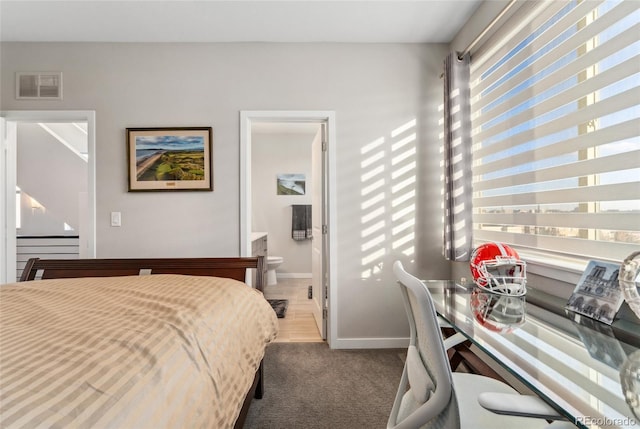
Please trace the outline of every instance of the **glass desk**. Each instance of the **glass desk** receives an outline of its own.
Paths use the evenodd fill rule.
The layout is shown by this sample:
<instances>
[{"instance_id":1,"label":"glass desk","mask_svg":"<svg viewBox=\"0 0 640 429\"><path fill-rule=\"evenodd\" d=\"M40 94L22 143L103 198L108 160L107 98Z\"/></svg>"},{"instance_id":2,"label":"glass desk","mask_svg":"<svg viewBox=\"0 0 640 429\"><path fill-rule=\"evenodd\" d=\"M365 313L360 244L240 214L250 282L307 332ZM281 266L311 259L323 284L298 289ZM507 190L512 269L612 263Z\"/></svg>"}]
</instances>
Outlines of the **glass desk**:
<instances>
[{"instance_id":1,"label":"glass desk","mask_svg":"<svg viewBox=\"0 0 640 429\"><path fill-rule=\"evenodd\" d=\"M620 341L613 336L608 326L584 317L575 321L527 303L525 298L503 297L485 292L471 285L460 285L450 281L424 281L432 295L437 312L458 331L541 397L551 404L580 428L636 428L640 427L640 365L640 345Z\"/></svg>"}]
</instances>

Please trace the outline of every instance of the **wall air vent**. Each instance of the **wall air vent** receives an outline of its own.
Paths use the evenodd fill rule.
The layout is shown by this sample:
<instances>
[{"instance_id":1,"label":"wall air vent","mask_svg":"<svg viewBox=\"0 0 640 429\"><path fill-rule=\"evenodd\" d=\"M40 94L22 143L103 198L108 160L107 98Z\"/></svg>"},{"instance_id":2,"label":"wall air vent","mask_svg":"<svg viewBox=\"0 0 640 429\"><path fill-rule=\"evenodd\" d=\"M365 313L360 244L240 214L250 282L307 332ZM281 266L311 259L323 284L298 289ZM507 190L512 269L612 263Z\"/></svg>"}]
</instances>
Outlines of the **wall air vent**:
<instances>
[{"instance_id":1,"label":"wall air vent","mask_svg":"<svg viewBox=\"0 0 640 429\"><path fill-rule=\"evenodd\" d=\"M48 99L57 100L62 99L62 72L18 72L16 75L16 99Z\"/></svg>"}]
</instances>

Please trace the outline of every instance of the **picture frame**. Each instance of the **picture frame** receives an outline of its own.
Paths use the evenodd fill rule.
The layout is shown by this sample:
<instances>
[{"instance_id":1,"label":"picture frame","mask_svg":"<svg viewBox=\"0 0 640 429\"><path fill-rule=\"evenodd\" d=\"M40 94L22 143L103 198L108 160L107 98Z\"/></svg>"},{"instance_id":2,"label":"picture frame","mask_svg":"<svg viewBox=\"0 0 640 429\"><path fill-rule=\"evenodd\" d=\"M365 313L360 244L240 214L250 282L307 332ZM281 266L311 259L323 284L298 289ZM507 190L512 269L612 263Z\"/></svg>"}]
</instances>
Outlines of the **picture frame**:
<instances>
[{"instance_id":1,"label":"picture frame","mask_svg":"<svg viewBox=\"0 0 640 429\"><path fill-rule=\"evenodd\" d=\"M587 265L580 279L566 305L565 309L573 312L578 313L609 325L612 323L624 299L618 281L619 265L614 263L604 261L590 260Z\"/></svg>"},{"instance_id":2,"label":"picture frame","mask_svg":"<svg viewBox=\"0 0 640 429\"><path fill-rule=\"evenodd\" d=\"M277 174L276 182L277 195L292 195L294 196L305 195L306 191L306 179L305 174L300 173L296 173L292 174L290 173L288 174Z\"/></svg>"},{"instance_id":3,"label":"picture frame","mask_svg":"<svg viewBox=\"0 0 640 429\"><path fill-rule=\"evenodd\" d=\"M126 128L128 171L128 192L145 191L213 191L212 144L212 127L163 127L161 128Z\"/></svg>"}]
</instances>

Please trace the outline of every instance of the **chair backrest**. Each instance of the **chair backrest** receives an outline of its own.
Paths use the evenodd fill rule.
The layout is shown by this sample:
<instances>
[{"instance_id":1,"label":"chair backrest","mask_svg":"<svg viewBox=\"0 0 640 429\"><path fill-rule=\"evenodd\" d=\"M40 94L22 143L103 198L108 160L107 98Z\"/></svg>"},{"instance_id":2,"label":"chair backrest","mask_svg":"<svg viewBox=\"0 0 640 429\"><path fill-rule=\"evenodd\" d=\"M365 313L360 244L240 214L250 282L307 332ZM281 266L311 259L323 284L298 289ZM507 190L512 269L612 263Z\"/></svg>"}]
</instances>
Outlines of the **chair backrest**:
<instances>
[{"instance_id":1,"label":"chair backrest","mask_svg":"<svg viewBox=\"0 0 640 429\"><path fill-rule=\"evenodd\" d=\"M438 323L436 311L429 291L421 281L405 271L401 262L394 262L393 270L401 289L410 327L410 343L403 375L388 423L388 428L454 427L458 424L457 406L453 390L451 370Z\"/></svg>"}]
</instances>

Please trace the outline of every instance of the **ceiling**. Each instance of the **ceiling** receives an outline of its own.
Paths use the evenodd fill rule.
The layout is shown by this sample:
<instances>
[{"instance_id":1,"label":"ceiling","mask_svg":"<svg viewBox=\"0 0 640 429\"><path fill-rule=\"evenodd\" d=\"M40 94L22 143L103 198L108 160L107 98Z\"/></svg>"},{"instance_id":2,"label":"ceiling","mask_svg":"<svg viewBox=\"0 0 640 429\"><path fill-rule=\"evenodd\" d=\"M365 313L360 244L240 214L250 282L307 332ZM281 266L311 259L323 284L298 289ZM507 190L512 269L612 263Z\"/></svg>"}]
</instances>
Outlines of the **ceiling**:
<instances>
[{"instance_id":1,"label":"ceiling","mask_svg":"<svg viewBox=\"0 0 640 429\"><path fill-rule=\"evenodd\" d=\"M113 0L57 1L0 0L0 41L91 42L334 42L357 43L449 43L483 0L306 0L284 1L261 0L253 1L185 0L163 1L146 0L124 1Z\"/></svg>"}]
</instances>

